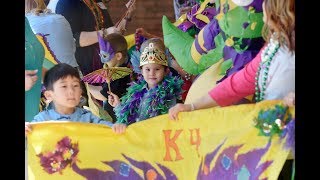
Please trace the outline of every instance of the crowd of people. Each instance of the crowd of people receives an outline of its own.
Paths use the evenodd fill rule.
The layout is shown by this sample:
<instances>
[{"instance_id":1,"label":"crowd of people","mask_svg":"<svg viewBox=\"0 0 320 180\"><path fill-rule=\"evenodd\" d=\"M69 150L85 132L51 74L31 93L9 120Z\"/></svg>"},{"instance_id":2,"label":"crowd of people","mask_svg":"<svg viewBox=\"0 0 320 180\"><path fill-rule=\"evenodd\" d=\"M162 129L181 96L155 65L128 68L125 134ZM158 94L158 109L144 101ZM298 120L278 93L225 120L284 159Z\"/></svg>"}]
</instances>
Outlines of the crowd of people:
<instances>
[{"instance_id":1,"label":"crowd of people","mask_svg":"<svg viewBox=\"0 0 320 180\"><path fill-rule=\"evenodd\" d=\"M295 106L295 6L294 0L264 0L262 4L264 28L262 33L265 43L256 57L242 69L225 79L196 101L186 104L184 102L189 88L196 77L185 72L164 44L162 37L155 36L145 31L143 27L135 32L146 39L136 51L129 54L128 45L122 32L134 13L134 6L129 8L125 18L120 20L119 25L114 25L107 8L107 2L103 0L57 0L48 2L43 0L26 0L25 35L25 128L26 135L32 131L30 123L51 120L81 122L103 124L113 129L115 133L122 134L131 124L167 113L171 120L179 120L179 112L186 112L218 106L223 107L237 104L241 99L250 95L254 96L252 103L268 100L283 99L284 105L289 106ZM106 77L106 83L96 83L85 86L81 78L105 66L110 67L125 67L133 69L132 73L120 79L113 81L110 74ZM80 106L82 98L92 94L92 97L101 102L104 110L112 117L111 122L93 114L88 110ZM45 35L52 51L58 61L56 65L45 58L45 50L37 38L36 34ZM176 8L176 19L185 12L190 11L190 7L200 2L195 1L174 1ZM39 112L39 106L41 94L46 98L46 108ZM103 41L107 51L101 51Z\"/></svg>"}]
</instances>

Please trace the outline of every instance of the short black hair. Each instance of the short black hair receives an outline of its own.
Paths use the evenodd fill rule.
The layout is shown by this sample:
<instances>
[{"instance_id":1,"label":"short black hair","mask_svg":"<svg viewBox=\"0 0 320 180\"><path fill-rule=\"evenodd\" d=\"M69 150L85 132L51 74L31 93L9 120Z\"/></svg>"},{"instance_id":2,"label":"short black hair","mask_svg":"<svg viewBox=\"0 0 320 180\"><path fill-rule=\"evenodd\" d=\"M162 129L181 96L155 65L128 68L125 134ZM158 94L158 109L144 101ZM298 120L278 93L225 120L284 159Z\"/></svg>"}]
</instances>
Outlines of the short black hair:
<instances>
[{"instance_id":1,"label":"short black hair","mask_svg":"<svg viewBox=\"0 0 320 180\"><path fill-rule=\"evenodd\" d=\"M80 80L81 80L78 70L70 65L65 63L59 63L47 71L44 77L44 85L47 91L48 90L53 90L53 84L60 79L63 79L69 76L77 78Z\"/></svg>"}]
</instances>

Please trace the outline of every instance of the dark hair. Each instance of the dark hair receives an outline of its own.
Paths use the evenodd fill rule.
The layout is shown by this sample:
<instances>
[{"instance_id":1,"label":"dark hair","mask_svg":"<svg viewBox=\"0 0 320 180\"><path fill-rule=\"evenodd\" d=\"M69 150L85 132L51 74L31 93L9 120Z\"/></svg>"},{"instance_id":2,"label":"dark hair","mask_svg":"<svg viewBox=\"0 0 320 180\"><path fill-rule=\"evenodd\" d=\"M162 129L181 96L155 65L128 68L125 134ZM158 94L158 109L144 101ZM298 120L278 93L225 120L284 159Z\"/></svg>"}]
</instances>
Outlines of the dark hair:
<instances>
[{"instance_id":1,"label":"dark hair","mask_svg":"<svg viewBox=\"0 0 320 180\"><path fill-rule=\"evenodd\" d=\"M126 39L121 34L115 33L110 33L112 34L108 34L105 38L111 45L112 49L116 52L114 53L120 52L122 54L123 58L126 58L127 56L127 49L128 45Z\"/></svg>"},{"instance_id":2,"label":"dark hair","mask_svg":"<svg viewBox=\"0 0 320 180\"><path fill-rule=\"evenodd\" d=\"M76 69L68 64L64 63L59 63L47 71L44 77L44 85L47 91L48 90L53 90L53 84L60 79L63 79L69 76L77 78L80 80L81 80L79 73Z\"/></svg>"}]
</instances>

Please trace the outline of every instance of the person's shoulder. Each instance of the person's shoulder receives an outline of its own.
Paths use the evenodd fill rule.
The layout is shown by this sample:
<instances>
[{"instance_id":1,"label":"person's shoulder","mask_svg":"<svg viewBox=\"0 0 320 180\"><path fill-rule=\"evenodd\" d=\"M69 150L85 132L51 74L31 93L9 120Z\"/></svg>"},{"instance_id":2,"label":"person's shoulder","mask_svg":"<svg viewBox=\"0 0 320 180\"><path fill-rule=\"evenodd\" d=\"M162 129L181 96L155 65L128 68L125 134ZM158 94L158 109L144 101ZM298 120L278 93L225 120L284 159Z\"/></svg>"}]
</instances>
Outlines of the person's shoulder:
<instances>
[{"instance_id":1,"label":"person's shoulder","mask_svg":"<svg viewBox=\"0 0 320 180\"><path fill-rule=\"evenodd\" d=\"M91 115L92 113L92 112L86 109L79 107L76 108L76 113L80 114L81 116L86 115Z\"/></svg>"},{"instance_id":2,"label":"person's shoulder","mask_svg":"<svg viewBox=\"0 0 320 180\"><path fill-rule=\"evenodd\" d=\"M38 114L34 116L33 121L34 122L39 122L44 121L49 118L49 114L48 110L45 110L38 113Z\"/></svg>"}]
</instances>

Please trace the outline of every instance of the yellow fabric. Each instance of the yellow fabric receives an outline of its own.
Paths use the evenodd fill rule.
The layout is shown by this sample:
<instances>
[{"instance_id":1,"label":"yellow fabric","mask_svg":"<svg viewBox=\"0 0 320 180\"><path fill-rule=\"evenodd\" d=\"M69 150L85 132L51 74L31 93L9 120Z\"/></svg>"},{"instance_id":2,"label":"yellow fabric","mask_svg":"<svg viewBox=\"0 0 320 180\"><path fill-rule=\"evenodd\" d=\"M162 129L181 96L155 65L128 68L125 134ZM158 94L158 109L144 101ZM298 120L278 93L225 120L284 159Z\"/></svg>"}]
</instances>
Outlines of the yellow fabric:
<instances>
[{"instance_id":1,"label":"yellow fabric","mask_svg":"<svg viewBox=\"0 0 320 180\"><path fill-rule=\"evenodd\" d=\"M125 36L126 42L127 40L127 46L128 44L127 48L128 50L133 46L135 45L135 39L134 34L130 34L130 35Z\"/></svg>"},{"instance_id":2,"label":"yellow fabric","mask_svg":"<svg viewBox=\"0 0 320 180\"><path fill-rule=\"evenodd\" d=\"M254 152L258 149L265 148L265 152L258 159L256 167L268 161L273 162L264 169L258 179L266 178L270 180L276 180L289 153L283 147L284 141L275 136L271 140L271 145L267 147L270 137L258 136L259 130L253 126L253 119L257 117L259 110L272 108L281 101L264 101L257 104L242 105L219 108L220 107L181 113L177 122L169 120L167 114L133 124L128 127L125 134L120 135L114 134L110 128L106 126L94 124L69 122L45 122L32 124L33 131L28 135L28 168L29 180L38 179L67 180L90 179L86 175L92 170L103 174L110 173L114 176L100 177L102 179L115 179L115 176L128 176L128 179L132 179L131 175L135 172L143 179L151 179L158 176L163 176L166 180L175 175L178 179L197 179L198 171L200 175L212 173L216 166L222 166L219 159L227 155L236 160L236 162L231 161L231 164L243 167L238 159L249 152ZM71 143L78 143L78 153L72 167L78 167L84 176L79 175L69 164L62 171L51 174L47 173L40 164L39 154L43 153L54 152L56 144L64 137L70 138ZM242 145L240 149L232 155L222 153L229 147ZM221 145L215 156L208 164L203 162L207 155L217 149ZM112 167L117 168L110 161L120 160L120 170L113 170ZM172 172L172 176L167 176L168 172L163 171L162 165ZM231 172L223 174L230 175L237 172L231 168ZM244 162L248 164L246 156ZM256 169L249 172L257 172ZM144 161L144 166L140 163ZM295 111L290 109L293 114ZM147 169L139 169L144 167Z\"/></svg>"},{"instance_id":3,"label":"yellow fabric","mask_svg":"<svg viewBox=\"0 0 320 180\"><path fill-rule=\"evenodd\" d=\"M187 19L186 13L182 15L181 15L177 21L173 23L175 27L176 26L177 27L178 26Z\"/></svg>"},{"instance_id":4,"label":"yellow fabric","mask_svg":"<svg viewBox=\"0 0 320 180\"><path fill-rule=\"evenodd\" d=\"M199 64L200 62L201 56L202 56L197 50L195 46L195 40L192 45L190 50L191 56L195 63Z\"/></svg>"},{"instance_id":5,"label":"yellow fabric","mask_svg":"<svg viewBox=\"0 0 320 180\"><path fill-rule=\"evenodd\" d=\"M194 81L189 90L185 101L186 104L189 104L196 101L198 99L207 94L209 90L216 86L216 81L217 81L223 77L223 75L219 75L219 70L223 61L223 59L221 59L221 60L211 66L206 70Z\"/></svg>"},{"instance_id":6,"label":"yellow fabric","mask_svg":"<svg viewBox=\"0 0 320 180\"><path fill-rule=\"evenodd\" d=\"M37 34L36 35L36 36L44 48L45 52L45 57L47 60L55 65L59 63L57 61L51 52L49 51L49 47L47 47L47 46L44 39L41 35Z\"/></svg>"},{"instance_id":7,"label":"yellow fabric","mask_svg":"<svg viewBox=\"0 0 320 180\"><path fill-rule=\"evenodd\" d=\"M222 78L223 76L224 75L219 75L220 70L223 59L221 59L221 60L211 66L200 75L192 84L189 90L186 98L185 103L188 104L195 102L198 99L207 94L208 94L209 91L216 86L216 82ZM246 99L251 102L253 98L253 95L249 95L251 96L247 96Z\"/></svg>"}]
</instances>

